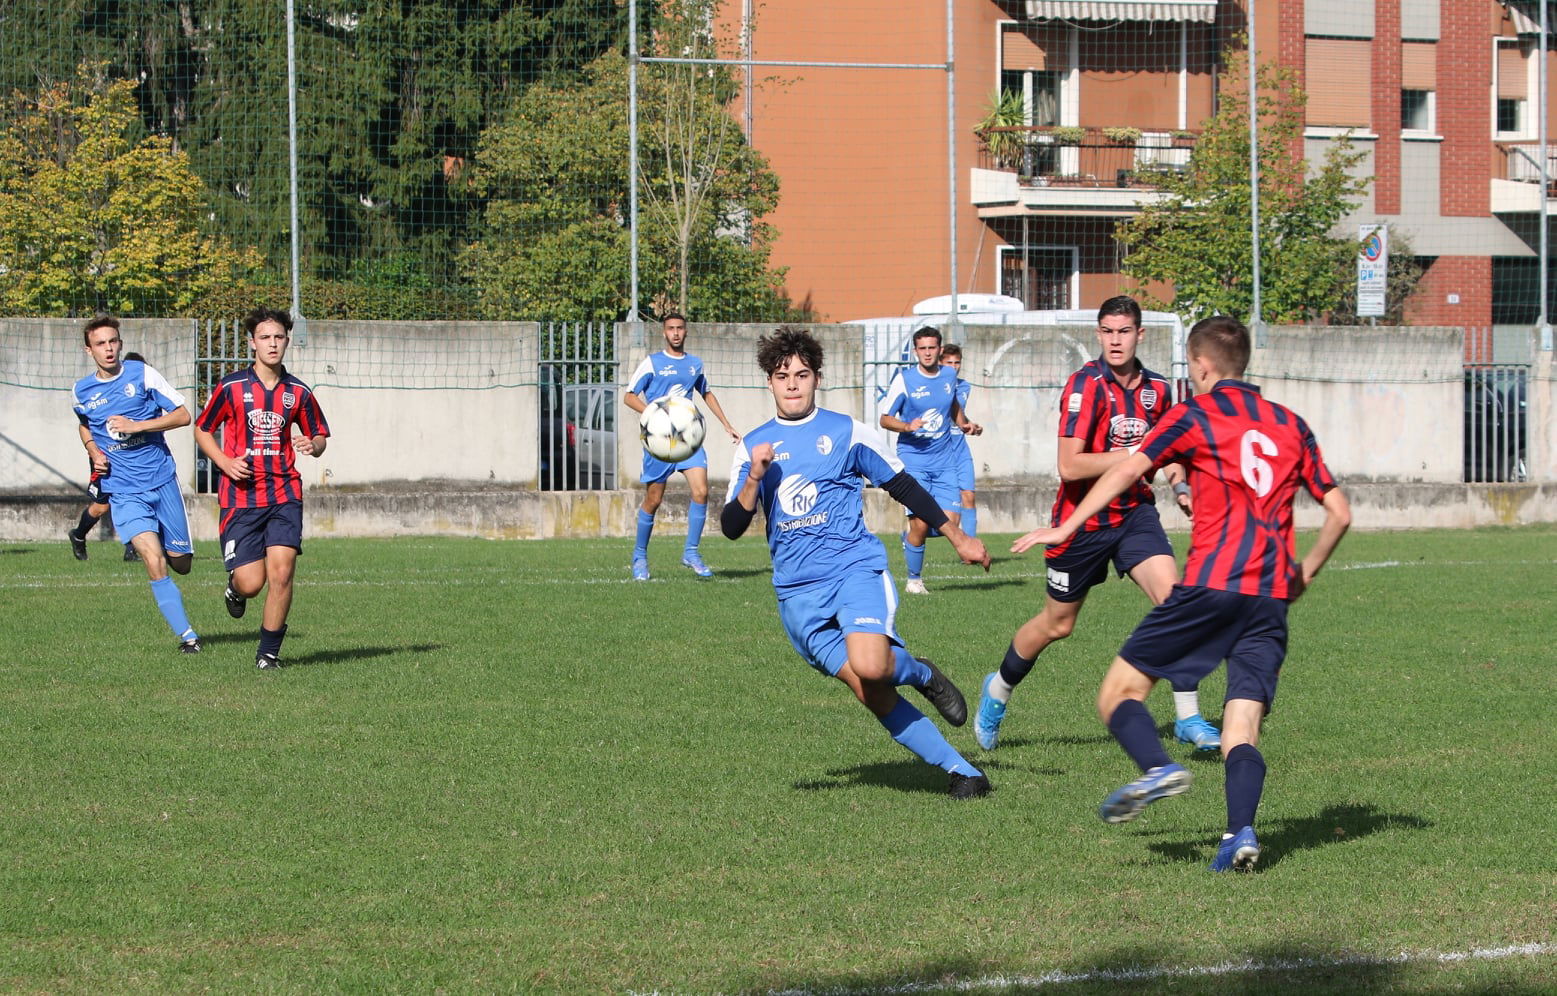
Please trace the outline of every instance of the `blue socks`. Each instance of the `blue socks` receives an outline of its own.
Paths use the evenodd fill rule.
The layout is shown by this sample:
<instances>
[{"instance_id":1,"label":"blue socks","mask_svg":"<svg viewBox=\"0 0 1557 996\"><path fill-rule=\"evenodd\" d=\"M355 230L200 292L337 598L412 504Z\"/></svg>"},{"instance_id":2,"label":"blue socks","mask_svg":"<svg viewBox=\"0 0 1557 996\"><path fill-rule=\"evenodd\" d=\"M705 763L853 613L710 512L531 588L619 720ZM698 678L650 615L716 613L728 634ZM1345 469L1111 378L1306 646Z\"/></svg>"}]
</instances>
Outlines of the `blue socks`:
<instances>
[{"instance_id":1,"label":"blue socks","mask_svg":"<svg viewBox=\"0 0 1557 996\"><path fill-rule=\"evenodd\" d=\"M1266 767L1263 757L1257 748L1249 744L1240 744L1229 751L1224 764L1228 833L1235 834L1245 826L1252 826L1262 793Z\"/></svg>"},{"instance_id":2,"label":"blue socks","mask_svg":"<svg viewBox=\"0 0 1557 996\"><path fill-rule=\"evenodd\" d=\"M197 637L190 624L185 611L181 593L171 578L165 578L159 581L150 581L153 596L159 610L176 636L183 642Z\"/></svg>"},{"instance_id":3,"label":"blue socks","mask_svg":"<svg viewBox=\"0 0 1557 996\"><path fill-rule=\"evenodd\" d=\"M1143 773L1152 768L1172 763L1158 736L1155 724L1143 703L1132 699L1127 699L1118 705L1109 719L1108 726L1110 732Z\"/></svg>"},{"instance_id":4,"label":"blue socks","mask_svg":"<svg viewBox=\"0 0 1557 996\"><path fill-rule=\"evenodd\" d=\"M916 546L910 545L905 536L903 543L908 578L920 578L922 573L925 550L924 545Z\"/></svg>"},{"instance_id":5,"label":"blue socks","mask_svg":"<svg viewBox=\"0 0 1557 996\"><path fill-rule=\"evenodd\" d=\"M654 525L655 517L639 508L637 515L636 542L632 559L647 559L647 547Z\"/></svg>"},{"instance_id":6,"label":"blue socks","mask_svg":"<svg viewBox=\"0 0 1557 996\"><path fill-rule=\"evenodd\" d=\"M927 684L931 678L930 668L916 659L904 648L893 645L891 649L894 659L894 684L899 686L907 685L919 688Z\"/></svg>"},{"instance_id":7,"label":"blue socks","mask_svg":"<svg viewBox=\"0 0 1557 996\"><path fill-rule=\"evenodd\" d=\"M959 510L961 527L966 534L971 537L977 537L977 507L964 507Z\"/></svg>"},{"instance_id":8,"label":"blue socks","mask_svg":"<svg viewBox=\"0 0 1557 996\"><path fill-rule=\"evenodd\" d=\"M697 553L701 536L704 530L707 513L707 502L701 503L691 502L688 509L688 529L685 548L686 553Z\"/></svg>"},{"instance_id":9,"label":"blue socks","mask_svg":"<svg viewBox=\"0 0 1557 996\"><path fill-rule=\"evenodd\" d=\"M950 745L937 727L918 710L902 698L888 715L877 718L892 738L925 761L948 772L973 777L982 773L971 765Z\"/></svg>"}]
</instances>

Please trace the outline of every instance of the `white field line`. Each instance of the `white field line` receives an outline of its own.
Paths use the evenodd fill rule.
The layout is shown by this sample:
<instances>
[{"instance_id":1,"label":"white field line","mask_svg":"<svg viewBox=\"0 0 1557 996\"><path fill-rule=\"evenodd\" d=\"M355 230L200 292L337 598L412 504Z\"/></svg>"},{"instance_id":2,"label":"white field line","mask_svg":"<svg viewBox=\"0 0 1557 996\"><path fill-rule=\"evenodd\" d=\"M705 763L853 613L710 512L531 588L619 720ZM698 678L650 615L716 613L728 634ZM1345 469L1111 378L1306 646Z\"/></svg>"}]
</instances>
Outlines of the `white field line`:
<instances>
[{"instance_id":1,"label":"white field line","mask_svg":"<svg viewBox=\"0 0 1557 996\"><path fill-rule=\"evenodd\" d=\"M1296 973L1337 968L1421 964L1451 964L1476 961L1492 961L1557 954L1557 943L1528 944L1445 952L1426 950L1408 950L1393 954L1340 954L1330 957L1230 961L1207 966L1151 967L1073 971L1056 970L1036 975L1000 975L957 981L929 981L870 987L869 992L908 995L946 991L973 992L1100 982L1136 983L1172 979L1215 977L1249 973ZM769 990L769 996L842 996L867 990L832 988L821 990ZM633 996L650 996L646 992Z\"/></svg>"}]
</instances>

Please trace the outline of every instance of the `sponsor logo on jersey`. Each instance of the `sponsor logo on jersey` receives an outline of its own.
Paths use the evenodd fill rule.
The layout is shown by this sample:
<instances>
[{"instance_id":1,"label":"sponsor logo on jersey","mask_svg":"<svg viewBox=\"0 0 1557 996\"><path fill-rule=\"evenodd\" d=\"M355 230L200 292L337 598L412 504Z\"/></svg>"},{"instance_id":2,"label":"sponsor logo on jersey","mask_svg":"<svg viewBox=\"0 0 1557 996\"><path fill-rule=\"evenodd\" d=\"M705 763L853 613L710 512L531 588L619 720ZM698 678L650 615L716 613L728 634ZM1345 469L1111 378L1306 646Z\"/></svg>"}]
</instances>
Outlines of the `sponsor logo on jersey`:
<instances>
[{"instance_id":1,"label":"sponsor logo on jersey","mask_svg":"<svg viewBox=\"0 0 1557 996\"><path fill-rule=\"evenodd\" d=\"M657 373L661 376L676 376L679 372L678 370L674 365L661 368Z\"/></svg>"},{"instance_id":2,"label":"sponsor logo on jersey","mask_svg":"<svg viewBox=\"0 0 1557 996\"><path fill-rule=\"evenodd\" d=\"M777 498L781 508L788 516L804 516L811 512L818 496L817 488L813 482L800 475L789 475L783 480L778 489Z\"/></svg>"},{"instance_id":3,"label":"sponsor logo on jersey","mask_svg":"<svg viewBox=\"0 0 1557 996\"><path fill-rule=\"evenodd\" d=\"M1068 593L1070 589L1070 582L1068 572L1060 571L1050 567L1047 571L1047 577L1048 585L1059 593Z\"/></svg>"},{"instance_id":4,"label":"sponsor logo on jersey","mask_svg":"<svg viewBox=\"0 0 1557 996\"><path fill-rule=\"evenodd\" d=\"M909 396L916 399L922 399L928 397L931 391L925 386L920 386L911 391Z\"/></svg>"},{"instance_id":5,"label":"sponsor logo on jersey","mask_svg":"<svg viewBox=\"0 0 1557 996\"><path fill-rule=\"evenodd\" d=\"M250 428L256 432L279 432L285 423L284 417L278 413L266 410L256 410L248 413L247 418Z\"/></svg>"},{"instance_id":6,"label":"sponsor logo on jersey","mask_svg":"<svg viewBox=\"0 0 1557 996\"><path fill-rule=\"evenodd\" d=\"M816 444L816 448L819 454L824 455L828 455L833 450L834 444L830 437L824 434L818 437Z\"/></svg>"},{"instance_id":7,"label":"sponsor logo on jersey","mask_svg":"<svg viewBox=\"0 0 1557 996\"><path fill-rule=\"evenodd\" d=\"M1069 395L1067 401L1067 411L1071 413L1076 413L1081 411L1083 402L1083 395L1079 392L1074 392Z\"/></svg>"},{"instance_id":8,"label":"sponsor logo on jersey","mask_svg":"<svg viewBox=\"0 0 1557 996\"><path fill-rule=\"evenodd\" d=\"M921 417L924 423L918 431L924 434L933 434L939 432L943 426L943 413L936 408L922 413Z\"/></svg>"},{"instance_id":9,"label":"sponsor logo on jersey","mask_svg":"<svg viewBox=\"0 0 1557 996\"><path fill-rule=\"evenodd\" d=\"M108 403L109 399L103 393L99 392L83 405L86 410L90 411Z\"/></svg>"},{"instance_id":10,"label":"sponsor logo on jersey","mask_svg":"<svg viewBox=\"0 0 1557 996\"><path fill-rule=\"evenodd\" d=\"M1110 422L1109 441L1111 446L1117 448L1126 448L1137 446L1144 438L1148 430L1146 420L1135 417L1119 415L1112 418Z\"/></svg>"}]
</instances>

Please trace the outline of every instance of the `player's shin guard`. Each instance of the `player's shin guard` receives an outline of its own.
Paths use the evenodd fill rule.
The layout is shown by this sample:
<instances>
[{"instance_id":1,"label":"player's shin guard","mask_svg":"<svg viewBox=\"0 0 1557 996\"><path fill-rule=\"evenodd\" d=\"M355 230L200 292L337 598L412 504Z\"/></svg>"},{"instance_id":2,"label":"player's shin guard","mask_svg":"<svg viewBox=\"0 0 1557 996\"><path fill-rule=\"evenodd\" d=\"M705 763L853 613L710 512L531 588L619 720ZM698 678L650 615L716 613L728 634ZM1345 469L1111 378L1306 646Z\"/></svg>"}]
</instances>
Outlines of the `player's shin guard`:
<instances>
[{"instance_id":1,"label":"player's shin guard","mask_svg":"<svg viewBox=\"0 0 1557 996\"><path fill-rule=\"evenodd\" d=\"M685 549L686 553L697 553L700 541L705 525L707 513L707 502L702 503L690 502L688 510L688 528Z\"/></svg>"},{"instance_id":2,"label":"player's shin guard","mask_svg":"<svg viewBox=\"0 0 1557 996\"><path fill-rule=\"evenodd\" d=\"M257 654L266 655L275 658L279 658L282 644L288 628L284 623L278 630L272 630L261 627Z\"/></svg>"},{"instance_id":3,"label":"player's shin guard","mask_svg":"<svg viewBox=\"0 0 1557 996\"><path fill-rule=\"evenodd\" d=\"M948 742L933 722L905 700L899 699L898 704L885 716L877 718L896 741L925 761L950 773L974 776L982 773L964 759Z\"/></svg>"},{"instance_id":4,"label":"player's shin guard","mask_svg":"<svg viewBox=\"0 0 1557 996\"><path fill-rule=\"evenodd\" d=\"M194 639L195 635L187 617L180 591L171 578L150 582L152 593L159 610L176 636L181 640Z\"/></svg>"},{"instance_id":5,"label":"player's shin guard","mask_svg":"<svg viewBox=\"0 0 1557 996\"><path fill-rule=\"evenodd\" d=\"M959 510L961 527L966 534L970 537L977 537L977 507L964 507Z\"/></svg>"},{"instance_id":6,"label":"player's shin guard","mask_svg":"<svg viewBox=\"0 0 1557 996\"><path fill-rule=\"evenodd\" d=\"M1108 722L1109 731L1142 772L1172 763L1158 736L1155 725L1150 714L1141 702L1127 698L1117 706Z\"/></svg>"},{"instance_id":7,"label":"player's shin guard","mask_svg":"<svg viewBox=\"0 0 1557 996\"><path fill-rule=\"evenodd\" d=\"M922 574L925 550L924 545L914 546L909 543L905 536L903 543L908 578L919 578Z\"/></svg>"},{"instance_id":8,"label":"player's shin guard","mask_svg":"<svg viewBox=\"0 0 1557 996\"><path fill-rule=\"evenodd\" d=\"M640 508L637 515L636 538L633 558L638 559L645 559L647 555L647 548L654 525L655 516L644 511Z\"/></svg>"},{"instance_id":9,"label":"player's shin guard","mask_svg":"<svg viewBox=\"0 0 1557 996\"><path fill-rule=\"evenodd\" d=\"M906 685L918 688L925 686L931 679L932 675L928 666L915 658L904 648L893 645L891 649L893 654L894 672L894 684L900 686Z\"/></svg>"},{"instance_id":10,"label":"player's shin guard","mask_svg":"<svg viewBox=\"0 0 1557 996\"><path fill-rule=\"evenodd\" d=\"M1228 833L1235 834L1244 827L1253 826L1258 805L1262 794L1266 768L1263 757L1255 746L1241 743L1228 752L1224 765L1225 788L1228 824Z\"/></svg>"}]
</instances>

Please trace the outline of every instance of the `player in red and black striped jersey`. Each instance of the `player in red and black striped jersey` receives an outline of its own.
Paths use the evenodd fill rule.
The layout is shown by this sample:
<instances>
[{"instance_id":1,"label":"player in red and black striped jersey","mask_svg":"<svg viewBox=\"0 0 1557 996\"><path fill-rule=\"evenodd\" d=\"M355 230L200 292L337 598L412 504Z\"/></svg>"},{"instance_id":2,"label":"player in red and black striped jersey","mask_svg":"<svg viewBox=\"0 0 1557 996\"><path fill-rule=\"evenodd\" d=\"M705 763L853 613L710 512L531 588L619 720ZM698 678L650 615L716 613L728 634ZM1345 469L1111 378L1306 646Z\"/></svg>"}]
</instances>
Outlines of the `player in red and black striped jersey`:
<instances>
[{"instance_id":1,"label":"player in red and black striped jersey","mask_svg":"<svg viewBox=\"0 0 1557 996\"><path fill-rule=\"evenodd\" d=\"M254 597L268 584L256 663L262 669L277 667L291 601L296 559L302 548L301 478L294 461L296 452L318 457L324 452L330 431L316 398L307 385L287 372L283 364L293 322L288 312L259 307L243 319L255 360L252 366L221 379L195 423L195 436L200 449L222 473L218 491L222 551L229 578L225 598L229 614L238 619L244 614L247 599Z\"/></svg>"},{"instance_id":2,"label":"player in red and black striped jersey","mask_svg":"<svg viewBox=\"0 0 1557 996\"><path fill-rule=\"evenodd\" d=\"M998 669L985 677L974 725L976 739L985 750L994 748L1012 691L1031 672L1037 657L1048 645L1070 636L1090 588L1106 581L1110 562L1120 576L1128 575L1156 605L1162 603L1178 580L1177 565L1154 503L1149 480L1142 478L1085 522L1079 535L1046 548L1046 597L1042 610L1017 630ZM1101 355L1070 376L1061 398L1057 467L1062 481L1049 526L1063 522L1099 476L1131 454L1173 403L1169 381L1144 367L1135 356L1144 333L1140 306L1129 296L1115 296L1099 308L1097 334ZM1219 732L1201 716L1196 685L1173 685L1177 738L1201 751L1213 751L1219 746ZM1181 469L1173 467L1164 472L1186 514L1190 507Z\"/></svg>"},{"instance_id":3,"label":"player in red and black striped jersey","mask_svg":"<svg viewBox=\"0 0 1557 996\"><path fill-rule=\"evenodd\" d=\"M1133 819L1150 802L1188 790L1190 773L1169 759L1143 701L1158 678L1199 681L1225 659L1228 666L1222 747L1226 771L1227 829L1211 867L1215 871L1252 869L1261 851L1252 826L1263 787L1266 766L1257 746L1261 721L1273 701L1287 645L1287 608L1315 579L1350 525L1350 506L1325 465L1312 432L1296 413L1262 398L1258 388L1241 380L1251 352L1247 329L1233 318L1217 317L1197 322L1189 338L1190 371L1197 397L1173 408L1133 454L1105 473L1059 528L1028 535L1020 543L1061 543L1144 474L1176 462L1187 466L1194 497L1194 528L1184 582L1133 631L1104 679L1098 701L1099 715L1142 772L1142 777L1107 797L1099 814L1109 823ZM1322 504L1326 515L1315 544L1301 560L1296 557L1292 507L1300 485Z\"/></svg>"}]
</instances>

